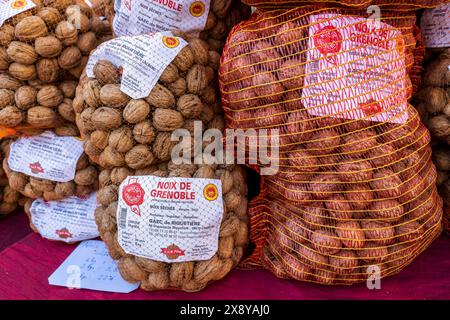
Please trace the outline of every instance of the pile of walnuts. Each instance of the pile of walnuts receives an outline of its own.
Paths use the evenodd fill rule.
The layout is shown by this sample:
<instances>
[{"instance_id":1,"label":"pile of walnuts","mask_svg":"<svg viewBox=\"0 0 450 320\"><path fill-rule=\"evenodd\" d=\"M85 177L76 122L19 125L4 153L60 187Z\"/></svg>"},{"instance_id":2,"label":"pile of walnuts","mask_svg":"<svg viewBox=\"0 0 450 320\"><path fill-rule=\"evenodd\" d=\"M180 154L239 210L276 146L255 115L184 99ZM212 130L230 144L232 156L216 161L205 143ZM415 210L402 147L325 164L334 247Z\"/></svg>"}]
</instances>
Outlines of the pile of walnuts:
<instances>
[{"instance_id":1,"label":"pile of walnuts","mask_svg":"<svg viewBox=\"0 0 450 320\"><path fill-rule=\"evenodd\" d=\"M95 217L101 237L108 247L111 257L119 261L118 268L123 278L131 283L141 281L141 288L149 291L167 289L179 289L190 292L202 290L209 283L220 279L226 276L232 268L238 264L243 256L248 240L247 193L247 187L245 170L238 166L219 166L175 165L173 161L136 170L124 167L103 170L99 175L100 187L97 196L98 203L102 206L96 210ZM160 177L177 177L215 179L221 180L224 211L219 237L219 250L210 260L175 263L166 263L142 258L125 253L118 243L116 216L118 202L118 189L121 182L130 175L141 176L150 175Z\"/></svg>"},{"instance_id":2,"label":"pile of walnuts","mask_svg":"<svg viewBox=\"0 0 450 320\"><path fill-rule=\"evenodd\" d=\"M71 101L74 97L75 85L87 62L91 50L95 49L103 37L111 33L108 23L101 20L97 17L92 16L90 11L74 4L73 0L56 0L37 3L37 7L24 12L9 19L0 28L0 110L0 125L10 127L21 125L29 125L41 128L53 128L61 125L61 120L74 122L74 114L72 110Z\"/></svg>"},{"instance_id":3,"label":"pile of walnuts","mask_svg":"<svg viewBox=\"0 0 450 320\"><path fill-rule=\"evenodd\" d=\"M416 107L421 115L423 121L431 132L433 136L445 142L450 145L450 60L450 48L440 50L438 48L428 52L431 62L426 66L423 84L423 87L415 98L417 100Z\"/></svg>"},{"instance_id":4,"label":"pile of walnuts","mask_svg":"<svg viewBox=\"0 0 450 320\"><path fill-rule=\"evenodd\" d=\"M81 78L73 104L76 115L76 123L85 142L85 151L92 161L104 168L127 166L132 169L142 169L151 164L170 160L172 148L176 145L171 139L172 132L178 129L186 129L193 135L195 121L202 121L204 130L209 128L224 129L224 122L216 89L216 72L219 64L220 54L210 49L205 41L198 39L189 39L189 45L183 48L174 60L170 63L149 95L144 99L133 99L121 91L121 78L117 69L110 61L99 60L93 68L94 78L88 78L85 74Z\"/></svg>"},{"instance_id":5,"label":"pile of walnuts","mask_svg":"<svg viewBox=\"0 0 450 320\"><path fill-rule=\"evenodd\" d=\"M0 168L0 216L9 214L15 211L18 206L23 206L27 199L23 196L17 191L12 189L9 185L7 176L2 168ZM7 151L9 143L10 143L9 139L3 139L0 143L0 158L2 162Z\"/></svg>"},{"instance_id":6,"label":"pile of walnuts","mask_svg":"<svg viewBox=\"0 0 450 320\"><path fill-rule=\"evenodd\" d=\"M5 147L6 155L3 161L3 170L8 178L10 188L18 192L27 198L34 199L42 198L46 201L52 201L61 200L68 197L73 196L83 197L98 189L98 171L95 165L90 162L86 154L82 154L77 163L74 180L66 182L56 182L44 179L40 179L32 177L20 172L16 172L11 170L8 165L8 158L10 143Z\"/></svg>"},{"instance_id":7,"label":"pile of walnuts","mask_svg":"<svg viewBox=\"0 0 450 320\"><path fill-rule=\"evenodd\" d=\"M276 174L262 177L263 193L257 200L265 202L263 206L250 205L251 238L256 244L256 249L249 261L257 261L280 277L329 284L349 284L366 281L372 267L376 267L382 277L399 272L427 247L441 233L442 203L436 188L436 169L431 160L430 134L420 120L418 112L407 101L413 95L409 77L405 77L406 86L399 97L403 104L402 109L387 114L385 120L371 121L358 118L341 110L329 110L327 114L316 115L302 104L306 98L303 94L309 31L308 8L303 7L284 13L280 11L260 12L234 30L225 46L219 76L224 110L227 117L227 127L247 129L269 129L279 130L280 152L277 158L279 169ZM406 73L410 73L415 64L414 14L398 19L388 13L383 21L402 30L405 47ZM380 101L373 101L368 105L361 99L361 108L368 119ZM342 9L327 9L323 13L348 13ZM395 108L395 102L385 107Z\"/></svg>"}]
</instances>

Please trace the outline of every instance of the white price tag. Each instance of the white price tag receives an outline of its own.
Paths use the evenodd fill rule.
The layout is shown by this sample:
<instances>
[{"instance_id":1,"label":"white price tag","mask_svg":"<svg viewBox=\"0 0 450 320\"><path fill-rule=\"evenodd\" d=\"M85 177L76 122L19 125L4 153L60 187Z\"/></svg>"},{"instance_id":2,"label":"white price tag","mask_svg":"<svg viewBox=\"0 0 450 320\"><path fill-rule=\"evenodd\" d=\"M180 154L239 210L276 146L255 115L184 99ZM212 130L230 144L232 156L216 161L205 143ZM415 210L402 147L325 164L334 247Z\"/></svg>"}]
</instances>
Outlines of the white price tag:
<instances>
[{"instance_id":1,"label":"white price tag","mask_svg":"<svg viewBox=\"0 0 450 320\"><path fill-rule=\"evenodd\" d=\"M116 12L113 23L113 28L116 36L137 35L165 31L179 30L192 35L197 36L205 27L210 8L210 0L154 0L150 1L146 0L122 0L115 2L115 10Z\"/></svg>"},{"instance_id":2,"label":"white price tag","mask_svg":"<svg viewBox=\"0 0 450 320\"><path fill-rule=\"evenodd\" d=\"M425 10L422 16L421 23L421 31L425 40L426 47L433 48L443 48L450 47L450 2L437 7L433 9L429 9Z\"/></svg>"},{"instance_id":3,"label":"white price tag","mask_svg":"<svg viewBox=\"0 0 450 320\"><path fill-rule=\"evenodd\" d=\"M81 140L73 137L62 137L58 136L51 131L47 131L38 136L20 138L11 144L8 160L8 165L11 170L25 174L36 178L49 180L57 182L67 182L74 179L76 170L76 166L79 159L83 152L83 144Z\"/></svg>"},{"instance_id":4,"label":"white price tag","mask_svg":"<svg viewBox=\"0 0 450 320\"><path fill-rule=\"evenodd\" d=\"M94 77L93 68L98 61L104 59L109 61L115 65L122 73L121 84L121 91L128 95L134 99L139 99L147 97L156 84L163 72L178 54L188 43L182 39L174 36L168 32L166 33L158 33L147 35L143 35L117 38L104 43L97 48L91 56L87 65L86 72L88 77Z\"/></svg>"},{"instance_id":5,"label":"white price tag","mask_svg":"<svg viewBox=\"0 0 450 320\"><path fill-rule=\"evenodd\" d=\"M328 115L339 118L350 119L363 119L371 121L401 123L407 122L407 90L404 42L401 32L388 24L357 17L334 14L320 14L310 16L310 22L306 68L304 82L304 86L302 90L303 104L310 114L318 116Z\"/></svg>"},{"instance_id":6,"label":"white price tag","mask_svg":"<svg viewBox=\"0 0 450 320\"><path fill-rule=\"evenodd\" d=\"M120 185L117 218L119 244L126 253L154 260L165 262L180 262L206 260L212 258L218 249L218 242L220 227L224 211L222 197L221 180L209 179L181 178L162 178L151 176L141 176L137 177L129 177Z\"/></svg>"}]
</instances>

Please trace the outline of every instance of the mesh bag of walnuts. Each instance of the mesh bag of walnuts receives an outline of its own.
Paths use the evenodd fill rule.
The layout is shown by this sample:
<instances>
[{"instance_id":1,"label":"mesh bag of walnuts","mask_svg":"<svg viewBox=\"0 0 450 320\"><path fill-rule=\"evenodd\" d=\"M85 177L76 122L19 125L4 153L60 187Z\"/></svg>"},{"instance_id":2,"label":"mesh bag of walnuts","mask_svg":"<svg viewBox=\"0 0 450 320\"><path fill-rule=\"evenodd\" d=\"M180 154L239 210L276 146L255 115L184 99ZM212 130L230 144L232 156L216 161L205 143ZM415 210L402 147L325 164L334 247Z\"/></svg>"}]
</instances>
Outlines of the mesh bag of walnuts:
<instances>
[{"instance_id":1,"label":"mesh bag of walnuts","mask_svg":"<svg viewBox=\"0 0 450 320\"><path fill-rule=\"evenodd\" d=\"M435 7L440 4L448 2L448 0L416 0L412 1L406 0L340 0L326 1L296 0L243 0L243 3L260 8L268 9L291 8L303 5L309 5L313 4L316 5L321 4L325 6L330 6L339 5L354 8L367 8L373 5L379 6L382 9L411 10L416 10L424 8L430 8Z\"/></svg>"},{"instance_id":2,"label":"mesh bag of walnuts","mask_svg":"<svg viewBox=\"0 0 450 320\"><path fill-rule=\"evenodd\" d=\"M24 210L29 219L31 229L45 238L52 241L59 241L71 244L85 240L98 238L99 234L98 229L94 218L94 214L97 207L96 192L81 197L73 196L57 201L46 201L43 199L27 199L24 206Z\"/></svg>"},{"instance_id":3,"label":"mesh bag of walnuts","mask_svg":"<svg viewBox=\"0 0 450 320\"><path fill-rule=\"evenodd\" d=\"M28 1L24 8L14 9L15 1L6 1L0 11L0 88L0 126L10 127L23 126L31 126L41 128L52 128L62 126L61 121L74 122L75 118L71 104L74 95L76 84L86 64L89 54L98 44L102 36L108 33L108 26L99 27L95 25L104 25L102 21L98 22L91 12L77 5L73 5L74 1L66 0L36 2ZM109 35L111 30L109 26Z\"/></svg>"},{"instance_id":4,"label":"mesh bag of walnuts","mask_svg":"<svg viewBox=\"0 0 450 320\"><path fill-rule=\"evenodd\" d=\"M175 289L193 292L201 290L209 283L221 279L240 262L248 241L247 190L245 170L238 166L195 165L183 164L179 165L169 162L137 170L122 167L103 170L100 174L100 188L97 198L102 207L97 210L95 216L102 240L107 244L110 254L114 259L119 260L118 267L123 278L130 282L141 282L141 288L150 291L166 289ZM130 233L140 243L134 247L134 241L130 242ZM146 225L141 221L149 221Z\"/></svg>"},{"instance_id":5,"label":"mesh bag of walnuts","mask_svg":"<svg viewBox=\"0 0 450 320\"><path fill-rule=\"evenodd\" d=\"M442 202L436 187L436 170L431 160L430 134L421 122L418 113L408 102L413 92L408 72L414 61L414 16L385 12L379 24L373 24L355 11L339 9L315 9L304 7L295 10L259 12L233 30L224 49L219 75L223 106L227 120L227 128L269 129L268 138L279 137L279 157L270 157L280 165L277 174L263 177L263 197L250 205L251 240L258 246L250 260L284 277L328 284L350 284L367 280L368 271L378 270L381 276L387 276L398 272L427 247L441 232Z\"/></svg>"},{"instance_id":6,"label":"mesh bag of walnuts","mask_svg":"<svg viewBox=\"0 0 450 320\"><path fill-rule=\"evenodd\" d=\"M34 199L42 198L46 201L60 200L72 196L83 197L98 189L98 174L96 166L91 163L83 150L82 142L78 138L67 136L58 136L49 130L37 136L20 138L6 146L6 155L3 161L3 170L8 178L10 188L29 198Z\"/></svg>"},{"instance_id":7,"label":"mesh bag of walnuts","mask_svg":"<svg viewBox=\"0 0 450 320\"><path fill-rule=\"evenodd\" d=\"M169 33L156 33L152 35L144 35L118 38L104 43L91 56L86 72L79 84L73 105L76 113L76 122L85 141L84 148L86 153L94 163L98 163L102 168L126 166L133 169L142 169L150 164L170 160L174 143L171 139L171 135L175 130L184 129L193 135L196 121L202 123L201 130L216 128L222 131L225 126L218 99L216 75L220 58L220 54L210 49L205 41L193 38L186 41ZM135 64L128 64L127 61L140 61Z\"/></svg>"},{"instance_id":8,"label":"mesh bag of walnuts","mask_svg":"<svg viewBox=\"0 0 450 320\"><path fill-rule=\"evenodd\" d=\"M246 19L250 16L250 7L242 4L240 0L218 0L196 1L191 0L169 1L157 1L149 2L145 0L134 0L130 9L129 1L115 1L115 13L113 25L114 32L116 36L134 35L165 31L174 31L174 28L193 36L198 36L202 39L208 42L211 49L220 52L230 31L237 23ZM166 18L161 20L161 14Z\"/></svg>"},{"instance_id":9,"label":"mesh bag of walnuts","mask_svg":"<svg viewBox=\"0 0 450 320\"><path fill-rule=\"evenodd\" d=\"M19 206L23 206L27 199L21 195L18 191L14 190L9 186L8 179L5 173L1 167L0 169L0 217L13 213L17 208ZM0 142L0 157L2 161L6 153L8 144L9 144L9 139L2 139Z\"/></svg>"}]
</instances>

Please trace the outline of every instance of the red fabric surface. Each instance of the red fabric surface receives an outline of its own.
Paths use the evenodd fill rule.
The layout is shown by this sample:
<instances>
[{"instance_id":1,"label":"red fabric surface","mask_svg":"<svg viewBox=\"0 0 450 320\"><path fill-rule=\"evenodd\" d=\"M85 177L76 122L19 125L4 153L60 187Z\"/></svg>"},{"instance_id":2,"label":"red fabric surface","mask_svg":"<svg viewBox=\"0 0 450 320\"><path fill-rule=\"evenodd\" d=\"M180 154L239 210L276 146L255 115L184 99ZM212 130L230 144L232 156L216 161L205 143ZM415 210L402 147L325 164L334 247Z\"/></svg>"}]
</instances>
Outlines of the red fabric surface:
<instances>
[{"instance_id":1,"label":"red fabric surface","mask_svg":"<svg viewBox=\"0 0 450 320\"><path fill-rule=\"evenodd\" d=\"M382 290L368 290L364 284L350 287L331 287L278 279L266 271L258 270L236 270L223 280L213 284L202 292L196 293L186 293L174 291L154 292L146 292L139 290L129 294L117 294L84 290L70 290L66 288L48 285L48 278L73 250L74 246L48 241L35 234L31 234L25 238L0 253L0 299L171 299L222 299L226 300L243 299L397 299L450 299L450 278L449 274L450 266L450 238L443 236L439 239L409 267L399 274L381 281Z\"/></svg>"},{"instance_id":2,"label":"red fabric surface","mask_svg":"<svg viewBox=\"0 0 450 320\"><path fill-rule=\"evenodd\" d=\"M23 238L27 235L32 232L26 215L23 211L0 218L0 252L12 244Z\"/></svg>"}]
</instances>

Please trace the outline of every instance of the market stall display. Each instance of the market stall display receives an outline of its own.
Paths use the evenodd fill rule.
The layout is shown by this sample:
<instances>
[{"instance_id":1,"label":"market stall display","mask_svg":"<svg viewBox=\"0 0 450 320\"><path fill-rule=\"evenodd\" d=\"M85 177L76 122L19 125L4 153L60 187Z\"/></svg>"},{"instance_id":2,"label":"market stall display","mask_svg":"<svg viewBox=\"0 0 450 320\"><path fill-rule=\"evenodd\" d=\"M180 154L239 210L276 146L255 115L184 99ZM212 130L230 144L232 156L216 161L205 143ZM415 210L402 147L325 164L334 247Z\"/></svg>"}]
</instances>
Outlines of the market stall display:
<instances>
[{"instance_id":1,"label":"market stall display","mask_svg":"<svg viewBox=\"0 0 450 320\"><path fill-rule=\"evenodd\" d=\"M250 205L251 238L258 245L249 262L262 265L280 277L329 284L349 284L365 281L372 272L381 277L397 273L407 265L441 233L442 203L436 189L436 169L431 161L430 134L421 122L418 113L409 103L413 91L408 74L414 64L415 39L414 35L415 13L385 12L378 24L367 18L367 13L339 8L305 7L290 10L260 11L233 30L224 49L219 74L223 105L228 128L269 129L269 137L279 134L279 158L279 172L262 178L265 190L260 199Z\"/></svg>"}]
</instances>

